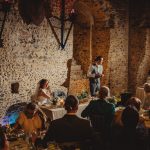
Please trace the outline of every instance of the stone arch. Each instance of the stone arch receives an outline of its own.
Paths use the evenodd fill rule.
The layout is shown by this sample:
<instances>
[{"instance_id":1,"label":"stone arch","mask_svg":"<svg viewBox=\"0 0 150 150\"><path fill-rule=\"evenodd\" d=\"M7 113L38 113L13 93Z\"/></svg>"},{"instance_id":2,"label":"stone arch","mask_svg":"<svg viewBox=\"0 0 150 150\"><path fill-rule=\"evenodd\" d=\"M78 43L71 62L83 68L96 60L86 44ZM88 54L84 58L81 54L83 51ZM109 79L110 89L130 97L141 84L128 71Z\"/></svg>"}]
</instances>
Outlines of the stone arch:
<instances>
[{"instance_id":1,"label":"stone arch","mask_svg":"<svg viewBox=\"0 0 150 150\"><path fill-rule=\"evenodd\" d=\"M81 1L76 1L74 5L75 12L79 15L76 17L84 16L82 17L86 17L86 21L93 25L94 23L94 19L89 7L83 2ZM81 24L82 24L82 20L79 20ZM77 19L79 19L78 17Z\"/></svg>"},{"instance_id":2,"label":"stone arch","mask_svg":"<svg viewBox=\"0 0 150 150\"><path fill-rule=\"evenodd\" d=\"M78 61L76 62L81 65L84 73L86 73L89 65L93 57L97 55L104 55L105 58L108 59L108 56L107 56L109 48L109 34L108 23L111 17L111 7L110 3L103 0L100 1L96 0L91 1L91 0L86 1L82 0L77 0L75 4L75 10L80 13L76 15L78 15L79 19L74 26L74 43L73 54L74 58ZM104 47L101 45L99 43L97 49L96 47L95 49L96 45L99 41L103 43L107 42ZM106 33L106 38L102 39L105 35ZM97 35L99 31L100 35ZM106 64L103 65L107 66ZM81 22L79 21L82 20ZM101 30L104 29L103 31Z\"/></svg>"}]
</instances>

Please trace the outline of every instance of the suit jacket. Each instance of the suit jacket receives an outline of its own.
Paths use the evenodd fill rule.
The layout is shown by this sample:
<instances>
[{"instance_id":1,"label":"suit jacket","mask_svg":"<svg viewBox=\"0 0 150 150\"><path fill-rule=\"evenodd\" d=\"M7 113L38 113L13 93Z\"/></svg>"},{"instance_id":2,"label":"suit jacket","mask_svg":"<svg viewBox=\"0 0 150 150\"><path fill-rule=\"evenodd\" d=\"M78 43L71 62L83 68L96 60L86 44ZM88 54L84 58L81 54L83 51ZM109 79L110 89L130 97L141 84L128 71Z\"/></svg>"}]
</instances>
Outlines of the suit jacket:
<instances>
[{"instance_id":1,"label":"suit jacket","mask_svg":"<svg viewBox=\"0 0 150 150\"><path fill-rule=\"evenodd\" d=\"M78 117L75 115L65 115L64 117L56 120L52 121L47 132L40 145L44 146L42 147L47 147L47 143L51 141L62 142L81 141L81 142L87 139L88 139L92 138L94 134L93 130L90 126L90 122L88 120L82 119Z\"/></svg>"},{"instance_id":2,"label":"suit jacket","mask_svg":"<svg viewBox=\"0 0 150 150\"><path fill-rule=\"evenodd\" d=\"M143 133L136 129L131 129L127 128L127 129L123 127L124 128L118 128L118 126L115 130L115 127L112 131L112 132L111 149L109 150L121 150L119 149L124 150L148 150L148 137L144 135L146 133Z\"/></svg>"},{"instance_id":3,"label":"suit jacket","mask_svg":"<svg viewBox=\"0 0 150 150\"><path fill-rule=\"evenodd\" d=\"M108 127L110 126L114 116L115 111L115 107L114 105L110 103L105 100L100 100L101 99L97 100L92 100L89 104L83 111L81 114L82 117L91 117L89 116L96 114L96 115L100 114L98 115L103 115L105 119L105 126Z\"/></svg>"}]
</instances>

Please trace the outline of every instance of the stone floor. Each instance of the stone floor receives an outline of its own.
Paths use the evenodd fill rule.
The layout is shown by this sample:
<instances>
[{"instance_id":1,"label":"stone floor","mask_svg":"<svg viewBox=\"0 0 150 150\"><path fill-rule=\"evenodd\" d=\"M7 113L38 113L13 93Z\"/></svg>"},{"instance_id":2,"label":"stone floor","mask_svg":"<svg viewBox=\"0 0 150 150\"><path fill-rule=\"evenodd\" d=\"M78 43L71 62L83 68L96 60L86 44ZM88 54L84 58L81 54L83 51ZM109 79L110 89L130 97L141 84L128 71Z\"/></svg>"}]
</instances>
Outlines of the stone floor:
<instances>
[{"instance_id":1,"label":"stone floor","mask_svg":"<svg viewBox=\"0 0 150 150\"><path fill-rule=\"evenodd\" d=\"M16 141L10 142L10 150L32 150L30 149L34 150L31 148L30 148L29 144L27 142L20 138L21 139L19 139ZM56 145L52 144L50 144L48 149L46 150L60 150Z\"/></svg>"}]
</instances>

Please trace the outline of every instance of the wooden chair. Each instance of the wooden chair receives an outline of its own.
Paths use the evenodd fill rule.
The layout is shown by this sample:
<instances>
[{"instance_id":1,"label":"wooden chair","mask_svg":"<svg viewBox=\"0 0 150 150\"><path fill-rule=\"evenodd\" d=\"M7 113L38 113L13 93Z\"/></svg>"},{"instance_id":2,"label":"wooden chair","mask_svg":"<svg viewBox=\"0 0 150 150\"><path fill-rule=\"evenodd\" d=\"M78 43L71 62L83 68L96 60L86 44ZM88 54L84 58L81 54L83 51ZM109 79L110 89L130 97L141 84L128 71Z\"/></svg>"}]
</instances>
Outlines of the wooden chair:
<instances>
[{"instance_id":1,"label":"wooden chair","mask_svg":"<svg viewBox=\"0 0 150 150\"><path fill-rule=\"evenodd\" d=\"M94 115L96 114L90 116L90 118L91 124L93 128L97 133L101 139L102 143L102 149L109 149L110 147L110 143L109 139L110 135L110 130L109 126L108 128L106 123L105 120L106 122L104 115Z\"/></svg>"}]
</instances>

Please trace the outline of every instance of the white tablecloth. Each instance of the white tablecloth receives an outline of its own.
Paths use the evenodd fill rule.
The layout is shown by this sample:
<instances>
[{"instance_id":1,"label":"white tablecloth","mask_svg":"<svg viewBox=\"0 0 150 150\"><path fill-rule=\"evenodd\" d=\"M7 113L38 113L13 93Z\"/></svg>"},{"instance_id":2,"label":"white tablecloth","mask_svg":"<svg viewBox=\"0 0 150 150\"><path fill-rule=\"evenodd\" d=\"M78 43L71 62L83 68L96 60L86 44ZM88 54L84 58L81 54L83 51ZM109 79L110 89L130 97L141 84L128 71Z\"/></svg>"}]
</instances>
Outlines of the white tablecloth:
<instances>
[{"instance_id":1,"label":"white tablecloth","mask_svg":"<svg viewBox=\"0 0 150 150\"><path fill-rule=\"evenodd\" d=\"M66 110L63 108L51 108L44 106L45 107L41 107L41 108L46 115L46 116L52 120L54 120L62 117L66 114ZM76 113L78 117L81 117L81 114L83 110L84 110L89 103L87 102L88 103L79 104L77 113Z\"/></svg>"},{"instance_id":2,"label":"white tablecloth","mask_svg":"<svg viewBox=\"0 0 150 150\"><path fill-rule=\"evenodd\" d=\"M52 120L53 120L63 117L66 113L65 109L63 108L54 108L56 109L51 109L52 115ZM78 107L77 116L80 117L81 117L81 114L84 109L85 109L88 104L89 103L83 103L85 104L80 104Z\"/></svg>"}]
</instances>

